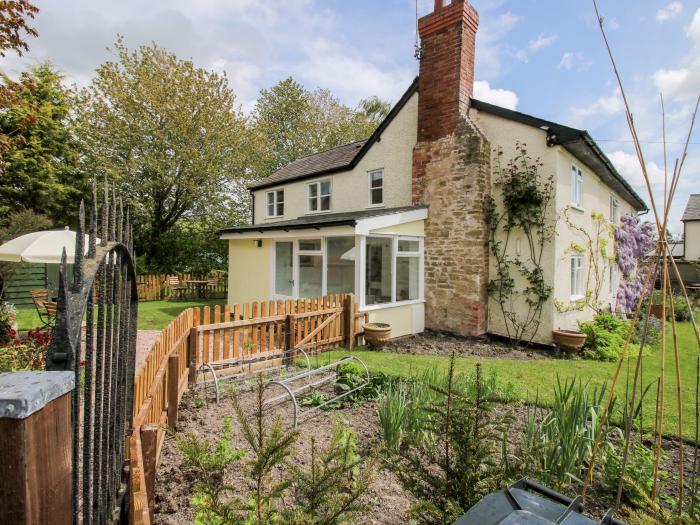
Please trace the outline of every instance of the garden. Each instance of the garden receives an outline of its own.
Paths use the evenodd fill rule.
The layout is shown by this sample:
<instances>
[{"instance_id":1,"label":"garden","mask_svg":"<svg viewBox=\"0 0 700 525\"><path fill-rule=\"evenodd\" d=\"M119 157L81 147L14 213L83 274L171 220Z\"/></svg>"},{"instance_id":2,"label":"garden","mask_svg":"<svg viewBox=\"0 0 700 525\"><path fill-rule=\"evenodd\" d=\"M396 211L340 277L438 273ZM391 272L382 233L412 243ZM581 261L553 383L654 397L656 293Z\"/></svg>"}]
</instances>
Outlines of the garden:
<instances>
[{"instance_id":1,"label":"garden","mask_svg":"<svg viewBox=\"0 0 700 525\"><path fill-rule=\"evenodd\" d=\"M625 443L622 426L630 400L622 388L614 397L611 417L602 429L598 427L614 367L612 363L562 355L554 358L530 350L498 357L508 346L461 338L428 334L393 343L382 349L358 348L351 353L366 363L371 373L370 383L338 402L333 397L364 382L363 370L355 365L341 365L332 381L309 391L298 400L303 409L326 404L294 428L290 403L268 406L268 401L275 393L250 375L247 381L220 382L222 396L217 404L209 387L192 388L182 400L177 432L170 432L165 441L156 483L156 523L413 523L450 524L486 495L526 476L571 497L581 493L597 431L604 436L586 503L586 514L599 520L615 504ZM658 397L654 385L646 387L634 411L632 438L622 482L622 508L618 515L629 524L670 523L678 504L679 447L669 423L659 469L655 476L653 421ZM694 523L698 509L694 436L698 421L691 422L684 461L686 488L683 523ZM687 387L682 396L688 414L697 408L696 362L689 359L683 368ZM312 356L315 368L349 355L345 349ZM669 388L667 417L672 420L675 401ZM680 323L683 337L691 338L691 323ZM649 361L648 378L658 374ZM658 353L659 340L648 351ZM485 348L493 348L494 356L485 355ZM656 503L650 496L657 489Z\"/></svg>"}]
</instances>

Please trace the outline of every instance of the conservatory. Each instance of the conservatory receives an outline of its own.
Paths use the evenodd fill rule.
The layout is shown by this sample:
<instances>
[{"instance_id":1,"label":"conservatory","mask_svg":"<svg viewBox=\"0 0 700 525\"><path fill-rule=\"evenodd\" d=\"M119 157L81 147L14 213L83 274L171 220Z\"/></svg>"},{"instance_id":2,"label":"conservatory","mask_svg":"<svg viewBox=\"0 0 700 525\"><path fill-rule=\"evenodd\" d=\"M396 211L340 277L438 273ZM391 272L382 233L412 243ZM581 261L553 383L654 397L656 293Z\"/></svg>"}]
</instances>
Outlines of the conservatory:
<instances>
[{"instance_id":1,"label":"conservatory","mask_svg":"<svg viewBox=\"0 0 700 525\"><path fill-rule=\"evenodd\" d=\"M303 217L295 220L221 230L221 238L229 242L229 303L234 304L273 299L295 299L347 293L355 294L361 311L368 313L372 322L386 322L391 324L393 337L422 332L424 324L423 260L424 256L424 221L428 215L425 206Z\"/></svg>"}]
</instances>

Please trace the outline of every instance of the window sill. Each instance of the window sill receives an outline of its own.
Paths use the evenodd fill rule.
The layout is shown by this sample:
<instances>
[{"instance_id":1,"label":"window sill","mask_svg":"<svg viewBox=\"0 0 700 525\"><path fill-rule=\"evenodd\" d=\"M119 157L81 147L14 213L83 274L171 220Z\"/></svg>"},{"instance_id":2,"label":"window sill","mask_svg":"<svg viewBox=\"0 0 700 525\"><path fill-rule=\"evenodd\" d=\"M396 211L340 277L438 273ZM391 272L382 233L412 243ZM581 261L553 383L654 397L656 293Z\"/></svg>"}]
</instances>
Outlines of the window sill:
<instances>
[{"instance_id":1,"label":"window sill","mask_svg":"<svg viewBox=\"0 0 700 525\"><path fill-rule=\"evenodd\" d=\"M571 301L569 302L574 302L579 301L585 298L585 296L583 295L572 295L569 300Z\"/></svg>"},{"instance_id":2,"label":"window sill","mask_svg":"<svg viewBox=\"0 0 700 525\"><path fill-rule=\"evenodd\" d=\"M367 208L365 209L381 208L385 207L385 204L383 203L379 204L371 204L365 207Z\"/></svg>"},{"instance_id":3,"label":"window sill","mask_svg":"<svg viewBox=\"0 0 700 525\"><path fill-rule=\"evenodd\" d=\"M369 305L363 307L358 310L361 312L366 312L388 308L392 308L397 307L417 304L421 304L425 303L425 299L415 299L417 300L400 301L389 303L385 303Z\"/></svg>"},{"instance_id":4,"label":"window sill","mask_svg":"<svg viewBox=\"0 0 700 525\"><path fill-rule=\"evenodd\" d=\"M325 210L321 211L307 211L306 210L305 215L316 215L327 214L332 213L333 210Z\"/></svg>"},{"instance_id":5,"label":"window sill","mask_svg":"<svg viewBox=\"0 0 700 525\"><path fill-rule=\"evenodd\" d=\"M570 209L583 213L585 213L585 209L574 204L571 204L569 205Z\"/></svg>"}]
</instances>

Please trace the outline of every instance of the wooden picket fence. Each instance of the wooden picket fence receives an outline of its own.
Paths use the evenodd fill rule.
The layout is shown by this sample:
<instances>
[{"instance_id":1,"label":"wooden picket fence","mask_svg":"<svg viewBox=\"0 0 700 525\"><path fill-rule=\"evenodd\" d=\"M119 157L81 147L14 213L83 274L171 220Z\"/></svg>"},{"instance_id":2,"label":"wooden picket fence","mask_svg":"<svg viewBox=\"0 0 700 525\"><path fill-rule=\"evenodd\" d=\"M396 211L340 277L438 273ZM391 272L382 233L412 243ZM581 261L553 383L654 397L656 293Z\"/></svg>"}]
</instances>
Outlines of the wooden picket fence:
<instances>
[{"instance_id":1,"label":"wooden picket fence","mask_svg":"<svg viewBox=\"0 0 700 525\"><path fill-rule=\"evenodd\" d=\"M169 275L161 274L137 275L137 288L140 302L164 300L171 298L180 298L180 293L176 296L171 288L168 284ZM207 286L206 289L207 298L218 298L225 299L227 292L227 278L224 276L219 279L217 286ZM206 280L207 276L188 273L176 274L181 282L196 280ZM186 295L195 297L198 291L197 286L192 286Z\"/></svg>"},{"instance_id":2,"label":"wooden picket fence","mask_svg":"<svg viewBox=\"0 0 700 525\"><path fill-rule=\"evenodd\" d=\"M193 383L200 364L215 361L229 362L232 368L245 359L267 353L277 353L296 348L319 350L337 347L342 343L348 348L352 348L358 336L362 335L361 323L365 315L359 312L352 295L335 295L298 300L253 302L249 304L185 309L163 330L135 376L133 431L129 444L131 476L130 523L137 525L150 525L153 520L156 472L166 427L176 428L178 404L188 385Z\"/></svg>"}]
</instances>

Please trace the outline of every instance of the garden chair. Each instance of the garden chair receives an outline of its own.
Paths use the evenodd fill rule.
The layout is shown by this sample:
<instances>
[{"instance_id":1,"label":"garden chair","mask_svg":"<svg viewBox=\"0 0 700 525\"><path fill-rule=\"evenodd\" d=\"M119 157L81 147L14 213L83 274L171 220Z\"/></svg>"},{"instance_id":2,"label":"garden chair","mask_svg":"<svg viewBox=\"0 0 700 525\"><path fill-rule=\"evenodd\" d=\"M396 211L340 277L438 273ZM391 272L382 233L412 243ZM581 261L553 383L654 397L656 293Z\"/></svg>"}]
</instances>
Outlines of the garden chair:
<instances>
[{"instance_id":1,"label":"garden chair","mask_svg":"<svg viewBox=\"0 0 700 525\"><path fill-rule=\"evenodd\" d=\"M219 285L219 278L217 277L209 277L211 278L207 278L206 289L206 295L208 298L210 291L213 297L213 295Z\"/></svg>"},{"instance_id":2,"label":"garden chair","mask_svg":"<svg viewBox=\"0 0 700 525\"><path fill-rule=\"evenodd\" d=\"M171 295L174 295L176 298L183 299L185 294L188 290L188 286L180 281L179 277L175 276L169 276L167 279L167 283L171 291Z\"/></svg>"},{"instance_id":3,"label":"garden chair","mask_svg":"<svg viewBox=\"0 0 700 525\"><path fill-rule=\"evenodd\" d=\"M56 314L56 303L52 301L49 301L48 290L47 288L38 289L30 290L30 294L34 303L37 312L44 327L50 327L54 325Z\"/></svg>"}]
</instances>

